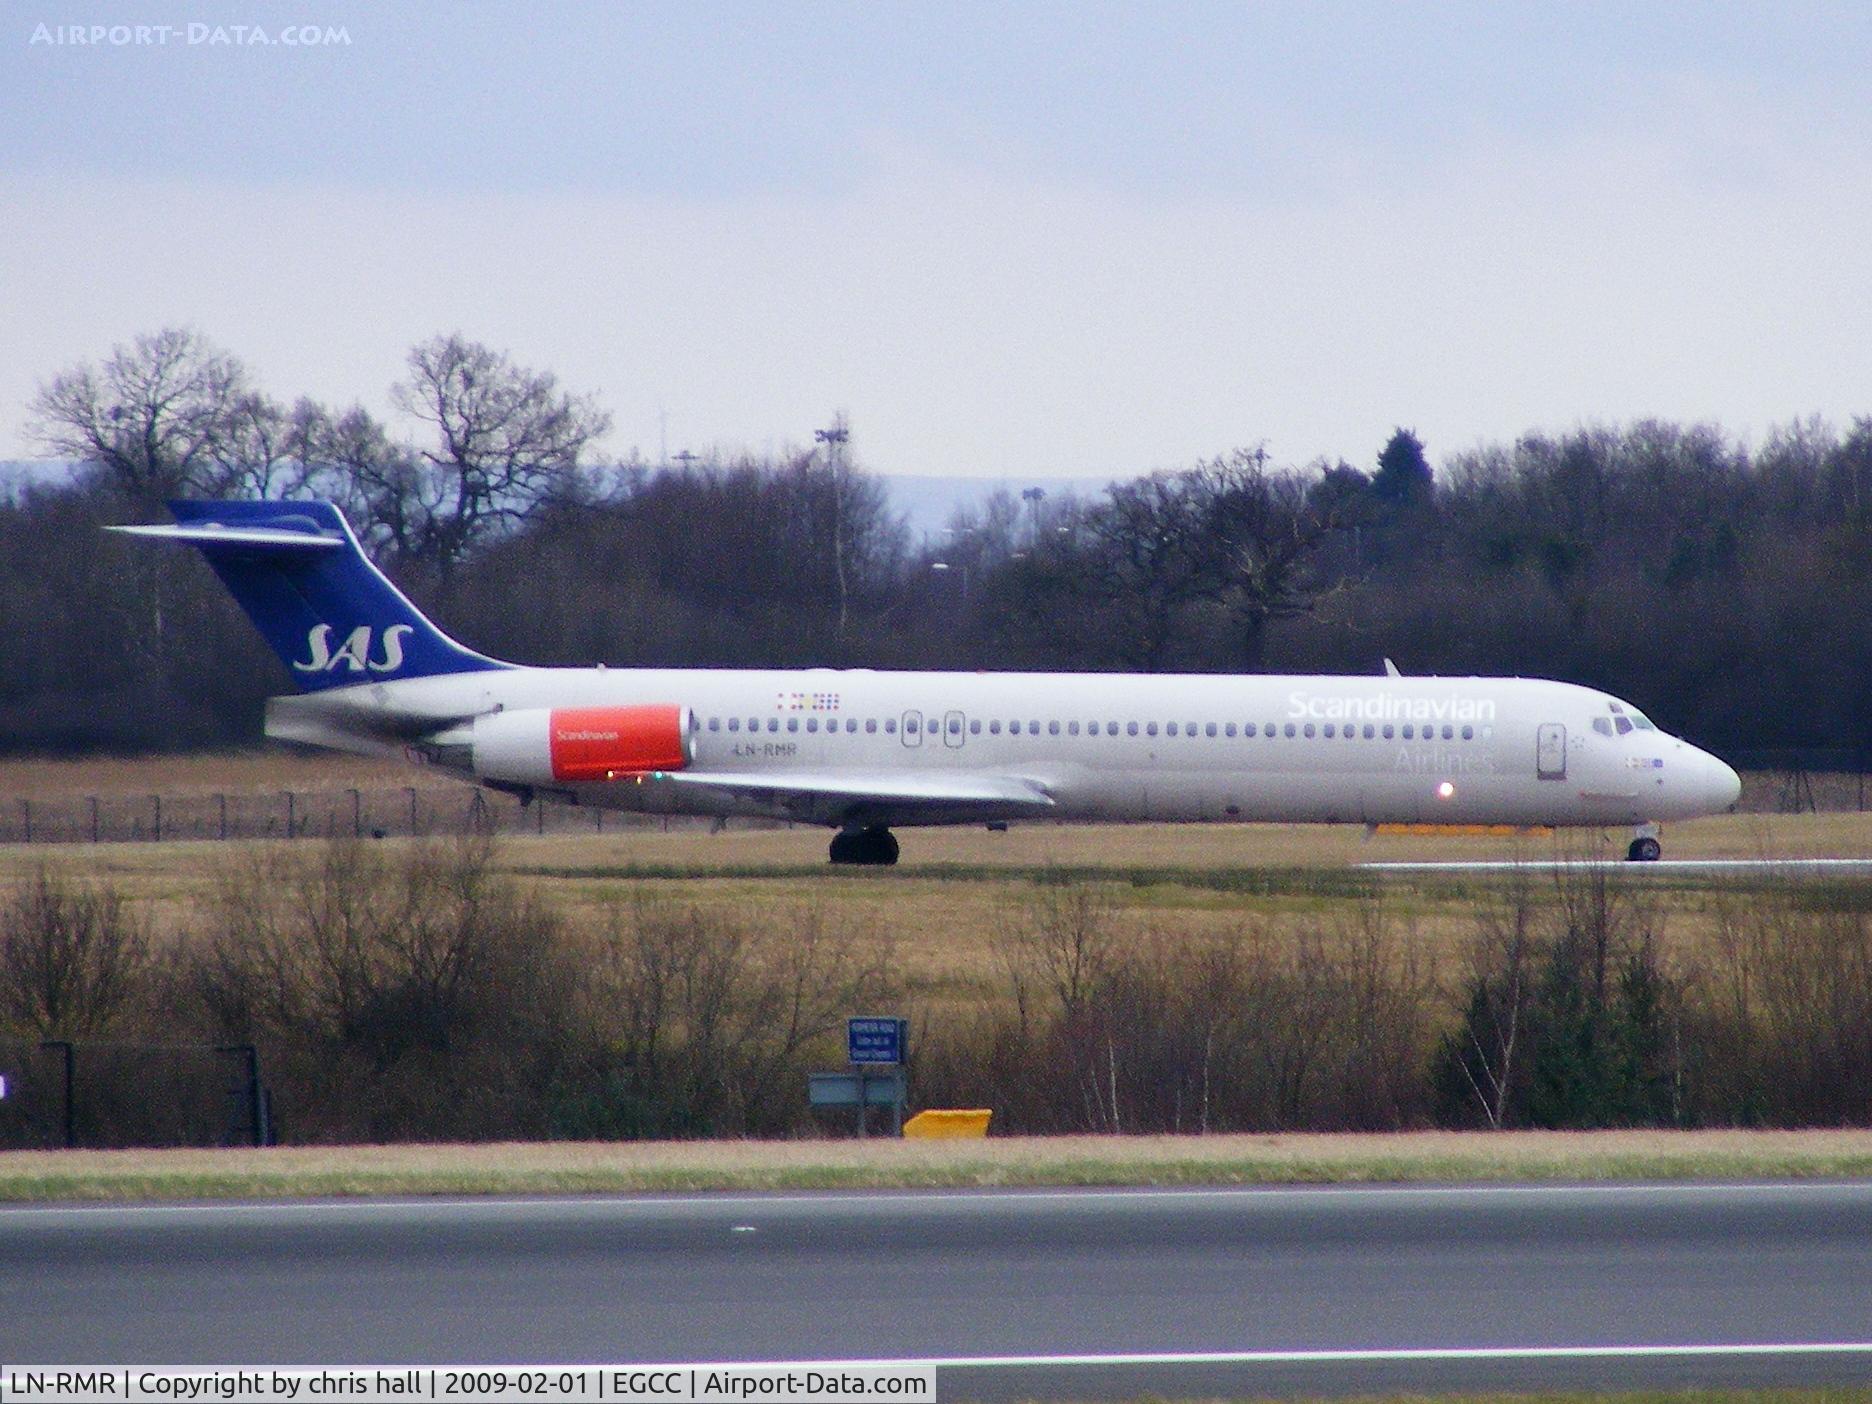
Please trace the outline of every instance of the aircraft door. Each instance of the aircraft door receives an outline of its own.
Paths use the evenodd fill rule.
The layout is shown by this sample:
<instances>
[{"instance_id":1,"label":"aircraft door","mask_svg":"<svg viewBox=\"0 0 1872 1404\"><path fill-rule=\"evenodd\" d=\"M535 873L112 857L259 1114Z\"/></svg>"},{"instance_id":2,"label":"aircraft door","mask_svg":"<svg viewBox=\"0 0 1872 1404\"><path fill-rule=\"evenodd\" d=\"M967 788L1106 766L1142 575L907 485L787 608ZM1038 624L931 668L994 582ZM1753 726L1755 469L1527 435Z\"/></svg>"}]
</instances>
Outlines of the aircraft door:
<instances>
[{"instance_id":1,"label":"aircraft door","mask_svg":"<svg viewBox=\"0 0 1872 1404\"><path fill-rule=\"evenodd\" d=\"M924 718L921 713L913 709L903 713L900 723L900 736L904 746L913 748L920 747L923 741L922 735Z\"/></svg>"},{"instance_id":2,"label":"aircraft door","mask_svg":"<svg viewBox=\"0 0 1872 1404\"><path fill-rule=\"evenodd\" d=\"M1537 777L1542 780L1564 780L1566 776L1566 727L1560 723L1540 724L1537 731Z\"/></svg>"},{"instance_id":3,"label":"aircraft door","mask_svg":"<svg viewBox=\"0 0 1872 1404\"><path fill-rule=\"evenodd\" d=\"M964 714L958 710L952 710L945 713L942 725L943 740L946 747L953 749L961 748L965 740L966 730Z\"/></svg>"}]
</instances>

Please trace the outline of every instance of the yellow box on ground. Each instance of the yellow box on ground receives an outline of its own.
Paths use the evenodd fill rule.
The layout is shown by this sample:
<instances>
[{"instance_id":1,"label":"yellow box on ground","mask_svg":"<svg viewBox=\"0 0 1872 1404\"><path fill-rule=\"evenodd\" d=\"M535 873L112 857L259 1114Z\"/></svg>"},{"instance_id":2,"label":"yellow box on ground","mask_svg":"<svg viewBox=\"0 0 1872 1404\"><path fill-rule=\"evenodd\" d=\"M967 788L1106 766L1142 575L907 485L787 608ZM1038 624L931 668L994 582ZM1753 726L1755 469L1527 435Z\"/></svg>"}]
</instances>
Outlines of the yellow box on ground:
<instances>
[{"instance_id":1,"label":"yellow box on ground","mask_svg":"<svg viewBox=\"0 0 1872 1404\"><path fill-rule=\"evenodd\" d=\"M906 1139L952 1139L985 1137L992 1114L992 1109L933 1109L919 1112L904 1124L903 1135Z\"/></svg>"}]
</instances>

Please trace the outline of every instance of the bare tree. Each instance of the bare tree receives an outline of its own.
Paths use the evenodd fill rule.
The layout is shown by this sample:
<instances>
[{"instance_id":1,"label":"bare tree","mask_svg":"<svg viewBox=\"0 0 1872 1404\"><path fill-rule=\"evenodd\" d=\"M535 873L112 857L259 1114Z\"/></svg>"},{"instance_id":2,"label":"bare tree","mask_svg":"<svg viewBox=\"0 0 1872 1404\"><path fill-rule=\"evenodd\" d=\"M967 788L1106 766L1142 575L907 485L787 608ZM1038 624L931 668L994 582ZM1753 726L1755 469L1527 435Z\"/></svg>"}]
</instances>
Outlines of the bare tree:
<instances>
[{"instance_id":1,"label":"bare tree","mask_svg":"<svg viewBox=\"0 0 1872 1404\"><path fill-rule=\"evenodd\" d=\"M109 1026L129 1003L149 962L147 929L114 887L80 884L41 866L0 909L0 1018L41 1038L91 1037Z\"/></svg>"},{"instance_id":2,"label":"bare tree","mask_svg":"<svg viewBox=\"0 0 1872 1404\"><path fill-rule=\"evenodd\" d=\"M306 469L298 418L254 388L242 363L191 329L168 328L115 347L100 367L86 362L59 374L40 388L32 403L31 433L49 450L93 466L112 487L143 509L177 496L261 495L300 485Z\"/></svg>"},{"instance_id":3,"label":"bare tree","mask_svg":"<svg viewBox=\"0 0 1872 1404\"><path fill-rule=\"evenodd\" d=\"M545 503L577 487L581 457L589 445L609 428L610 419L591 399L562 392L554 375L517 366L508 356L456 333L431 339L410 351L408 377L392 390L397 407L433 428L435 445L419 450L416 464L391 455L368 488L382 521L395 521L412 546L433 561L445 582L473 546L499 529L525 519Z\"/></svg>"}]
</instances>

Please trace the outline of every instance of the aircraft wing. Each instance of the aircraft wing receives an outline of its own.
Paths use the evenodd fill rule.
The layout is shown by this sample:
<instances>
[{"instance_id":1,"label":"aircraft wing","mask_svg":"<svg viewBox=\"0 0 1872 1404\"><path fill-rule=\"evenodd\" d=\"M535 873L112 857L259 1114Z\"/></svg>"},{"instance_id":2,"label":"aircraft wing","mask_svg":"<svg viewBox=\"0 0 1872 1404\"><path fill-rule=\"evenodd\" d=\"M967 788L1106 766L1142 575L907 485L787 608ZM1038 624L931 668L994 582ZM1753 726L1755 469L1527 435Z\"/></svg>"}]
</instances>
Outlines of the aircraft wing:
<instances>
[{"instance_id":1,"label":"aircraft wing","mask_svg":"<svg viewBox=\"0 0 1872 1404\"><path fill-rule=\"evenodd\" d=\"M677 787L709 790L741 799L755 806L783 810L802 820L820 823L894 823L941 817L951 819L1033 817L1053 807L1055 802L1039 783L1022 777L929 771L863 773L798 771L729 773L684 771L659 773L656 778Z\"/></svg>"}]
</instances>

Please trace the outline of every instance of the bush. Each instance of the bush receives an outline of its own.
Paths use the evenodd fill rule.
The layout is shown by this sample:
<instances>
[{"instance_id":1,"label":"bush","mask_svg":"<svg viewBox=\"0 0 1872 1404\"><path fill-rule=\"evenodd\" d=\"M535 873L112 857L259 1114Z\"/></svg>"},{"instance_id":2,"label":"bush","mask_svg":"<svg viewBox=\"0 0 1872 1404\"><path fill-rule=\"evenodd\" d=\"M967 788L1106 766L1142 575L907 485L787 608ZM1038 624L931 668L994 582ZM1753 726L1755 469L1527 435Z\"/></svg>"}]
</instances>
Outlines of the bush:
<instances>
[{"instance_id":1,"label":"bush","mask_svg":"<svg viewBox=\"0 0 1872 1404\"><path fill-rule=\"evenodd\" d=\"M150 962L147 926L115 888L73 880L42 866L0 906L0 1017L16 1031L42 1039L91 1039L111 1029L141 993Z\"/></svg>"}]
</instances>

